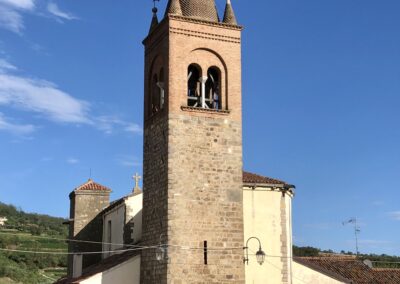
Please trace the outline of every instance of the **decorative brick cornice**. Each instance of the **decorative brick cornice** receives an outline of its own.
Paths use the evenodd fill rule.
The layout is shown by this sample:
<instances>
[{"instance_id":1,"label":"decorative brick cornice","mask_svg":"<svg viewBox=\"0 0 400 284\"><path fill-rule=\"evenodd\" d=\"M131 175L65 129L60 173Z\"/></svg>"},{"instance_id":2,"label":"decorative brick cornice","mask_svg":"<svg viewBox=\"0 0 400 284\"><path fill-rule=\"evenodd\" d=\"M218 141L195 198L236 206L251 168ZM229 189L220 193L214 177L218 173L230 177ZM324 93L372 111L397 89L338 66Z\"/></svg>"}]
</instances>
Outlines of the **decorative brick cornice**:
<instances>
[{"instance_id":1,"label":"decorative brick cornice","mask_svg":"<svg viewBox=\"0 0 400 284\"><path fill-rule=\"evenodd\" d=\"M198 19L194 18L190 18L182 16L175 15L169 14L168 16L170 19L181 20L181 21L197 23L210 26L220 27L228 29L236 30L240 31L243 30L243 26L230 24L219 22L214 22Z\"/></svg>"},{"instance_id":2,"label":"decorative brick cornice","mask_svg":"<svg viewBox=\"0 0 400 284\"><path fill-rule=\"evenodd\" d=\"M184 111L192 112L205 113L212 113L217 114L226 115L230 114L230 110L219 110L211 109L201 108L195 107L181 106L181 109Z\"/></svg>"},{"instance_id":3,"label":"decorative brick cornice","mask_svg":"<svg viewBox=\"0 0 400 284\"><path fill-rule=\"evenodd\" d=\"M164 18L142 42L145 46L153 35L157 33L164 27L166 22L171 19L179 21L195 23L199 24L227 29L239 31L243 30L242 26L218 22L213 22L176 15L168 14L168 17L164 17ZM191 36L210 39L223 41L228 42L241 43L240 37L233 37L225 36L217 34L205 33L190 30L186 30L174 28L170 28L172 33L183 34Z\"/></svg>"},{"instance_id":4,"label":"decorative brick cornice","mask_svg":"<svg viewBox=\"0 0 400 284\"><path fill-rule=\"evenodd\" d=\"M195 37L207 39L229 42L240 44L242 42L241 41L240 37L234 37L228 36L212 33L208 33L197 31L179 28L170 27L170 32L172 33L185 35Z\"/></svg>"}]
</instances>

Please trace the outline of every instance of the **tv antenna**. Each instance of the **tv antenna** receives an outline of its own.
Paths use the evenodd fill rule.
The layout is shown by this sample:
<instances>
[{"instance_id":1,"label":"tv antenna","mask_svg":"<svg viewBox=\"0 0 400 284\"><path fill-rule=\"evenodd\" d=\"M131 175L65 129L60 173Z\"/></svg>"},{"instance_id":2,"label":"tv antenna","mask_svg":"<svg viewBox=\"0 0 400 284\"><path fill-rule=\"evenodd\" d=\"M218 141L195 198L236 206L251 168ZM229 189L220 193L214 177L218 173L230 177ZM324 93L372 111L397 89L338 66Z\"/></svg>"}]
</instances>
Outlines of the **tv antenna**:
<instances>
[{"instance_id":1,"label":"tv antenna","mask_svg":"<svg viewBox=\"0 0 400 284\"><path fill-rule=\"evenodd\" d=\"M358 241L358 236L361 231L359 226L357 222L357 218L355 216L347 221L342 222L343 227L344 226L349 224L353 224L354 228L355 239L356 245L356 255L358 258L359 254Z\"/></svg>"}]
</instances>

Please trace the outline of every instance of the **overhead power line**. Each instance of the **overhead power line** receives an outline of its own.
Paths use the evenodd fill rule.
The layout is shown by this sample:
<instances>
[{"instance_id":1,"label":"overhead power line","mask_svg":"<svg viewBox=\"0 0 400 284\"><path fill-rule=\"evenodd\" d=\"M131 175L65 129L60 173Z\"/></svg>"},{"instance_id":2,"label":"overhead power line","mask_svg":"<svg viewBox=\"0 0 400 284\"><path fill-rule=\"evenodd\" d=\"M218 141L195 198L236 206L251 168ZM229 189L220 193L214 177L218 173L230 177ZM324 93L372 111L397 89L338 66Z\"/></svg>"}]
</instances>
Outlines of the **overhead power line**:
<instances>
[{"instance_id":1,"label":"overhead power line","mask_svg":"<svg viewBox=\"0 0 400 284\"><path fill-rule=\"evenodd\" d=\"M183 250L204 250L204 247L195 247L176 245L171 245L161 244L149 246L134 245L114 243L104 242L100 242L84 240L79 240L63 238L58 238L47 236L33 236L29 235L30 238L53 240L65 242L87 243L92 244L101 244L114 246L129 247L128 249L120 249L104 251L82 252L71 252L49 251L18 250L16 249L0 249L0 251L8 252L23 253L41 254L54 255L62 255L85 254L92 254L115 253L120 253L130 251L159 248L157 247L161 246L166 246L172 248L177 248ZM244 247L233 247L211 248L207 248L208 251L230 251L237 250L242 251ZM266 254L266 257L273 258L293 259L297 257L290 256L274 255L270 255ZM0 235L10 235L18 237L16 234L8 232L0 232ZM313 256L313 258L335 258L328 255L326 256ZM355 261L351 258L347 259L340 259L336 258L336 261ZM376 261L371 262L382 262L395 264L399 264L400 262Z\"/></svg>"},{"instance_id":2,"label":"overhead power line","mask_svg":"<svg viewBox=\"0 0 400 284\"><path fill-rule=\"evenodd\" d=\"M142 248L126 249L122 250L106 251L85 252L65 252L45 251L38 251L24 250L10 249L6 249L0 248L0 251L10 252L21 253L40 254L55 255L78 255L76 254L87 255L99 254L108 253L115 253L133 251L143 250L146 249L157 248L158 246L154 247L146 247Z\"/></svg>"},{"instance_id":3,"label":"overhead power line","mask_svg":"<svg viewBox=\"0 0 400 284\"><path fill-rule=\"evenodd\" d=\"M68 252L46 251L20 250L16 249L4 249L0 248L0 251L6 252L17 253L26 253L33 254L52 255L88 255L114 253L120 253L132 251L139 251L149 249L157 249L160 245L155 246L150 246L138 248L126 249L106 251L81 252ZM266 255L267 258L279 258L290 259L294 259L297 257L290 257L275 255ZM182 246L170 246L175 247L179 249L188 250L202 250L205 248L190 248ZM356 259L345 259L335 259L335 261L340 261L344 262L353 261ZM227 249L211 249L211 251L233 250L229 248ZM319 258L321 259L325 258L333 258L329 256L321 256L312 258ZM397 264L400 262L384 262L389 263ZM238 250L240 249L243 250L243 248L234 248ZM249 255L255 256L256 254L254 253ZM166 245L161 245L164 246Z\"/></svg>"},{"instance_id":4,"label":"overhead power line","mask_svg":"<svg viewBox=\"0 0 400 284\"><path fill-rule=\"evenodd\" d=\"M144 247L142 246L133 245L127 244L121 244L115 243L101 242L85 240L68 239L43 236L37 236L32 235L28 236L31 238L40 239L54 240L62 242L73 242L80 243L99 244L110 245L117 246L136 247ZM0 232L0 235L10 235L18 237L16 234L8 232Z\"/></svg>"}]
</instances>

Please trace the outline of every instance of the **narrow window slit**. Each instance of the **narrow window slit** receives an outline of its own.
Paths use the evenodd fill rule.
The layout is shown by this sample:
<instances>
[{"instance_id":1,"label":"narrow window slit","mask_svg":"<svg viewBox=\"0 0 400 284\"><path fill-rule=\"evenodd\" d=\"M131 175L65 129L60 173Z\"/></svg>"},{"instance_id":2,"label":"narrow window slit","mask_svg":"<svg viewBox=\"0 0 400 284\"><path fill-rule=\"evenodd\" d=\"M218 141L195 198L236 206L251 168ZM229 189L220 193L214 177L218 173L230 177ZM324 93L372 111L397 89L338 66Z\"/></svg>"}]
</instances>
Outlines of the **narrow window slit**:
<instances>
[{"instance_id":1,"label":"narrow window slit","mask_svg":"<svg viewBox=\"0 0 400 284\"><path fill-rule=\"evenodd\" d=\"M208 253L207 245L207 241L204 241L204 264L207 265L208 263L208 258L207 251Z\"/></svg>"}]
</instances>

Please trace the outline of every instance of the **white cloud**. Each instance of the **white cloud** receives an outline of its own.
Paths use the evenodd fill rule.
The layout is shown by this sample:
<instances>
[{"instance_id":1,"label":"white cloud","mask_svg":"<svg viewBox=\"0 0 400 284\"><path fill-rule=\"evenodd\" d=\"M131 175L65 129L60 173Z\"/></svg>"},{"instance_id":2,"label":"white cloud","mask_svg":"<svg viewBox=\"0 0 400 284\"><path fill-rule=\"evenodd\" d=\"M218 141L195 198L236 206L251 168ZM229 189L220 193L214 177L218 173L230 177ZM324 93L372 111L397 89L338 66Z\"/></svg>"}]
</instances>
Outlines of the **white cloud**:
<instances>
[{"instance_id":1,"label":"white cloud","mask_svg":"<svg viewBox=\"0 0 400 284\"><path fill-rule=\"evenodd\" d=\"M125 131L135 134L142 134L143 131L141 126L137 124L133 123L131 123L127 125L124 129Z\"/></svg>"},{"instance_id":2,"label":"white cloud","mask_svg":"<svg viewBox=\"0 0 400 284\"><path fill-rule=\"evenodd\" d=\"M13 65L7 61L3 59L0 58L0 73L11 70L14 71L18 69Z\"/></svg>"},{"instance_id":3,"label":"white cloud","mask_svg":"<svg viewBox=\"0 0 400 284\"><path fill-rule=\"evenodd\" d=\"M22 34L22 30L24 29L24 25L22 13L32 11L35 9L35 2L32 0L0 0L0 27L9 30L18 34Z\"/></svg>"},{"instance_id":4,"label":"white cloud","mask_svg":"<svg viewBox=\"0 0 400 284\"><path fill-rule=\"evenodd\" d=\"M124 155L120 155L115 158L117 159L115 159L118 164L127 167L140 167L141 165L141 164L138 158L132 156Z\"/></svg>"},{"instance_id":5,"label":"white cloud","mask_svg":"<svg viewBox=\"0 0 400 284\"><path fill-rule=\"evenodd\" d=\"M67 161L67 163L72 164L78 164L79 162L79 160L75 158L68 158Z\"/></svg>"},{"instance_id":6,"label":"white cloud","mask_svg":"<svg viewBox=\"0 0 400 284\"><path fill-rule=\"evenodd\" d=\"M33 0L0 0L0 5L3 5L18 9L27 10L33 10L35 7L35 1Z\"/></svg>"},{"instance_id":7,"label":"white cloud","mask_svg":"<svg viewBox=\"0 0 400 284\"><path fill-rule=\"evenodd\" d=\"M121 128L125 131L131 133L138 134L142 134L142 128L137 124L133 123L129 123L118 118L118 117L114 116L110 115L112 116L100 116L95 119L96 121L96 127L101 130L107 134L111 134L115 132L117 129Z\"/></svg>"},{"instance_id":8,"label":"white cloud","mask_svg":"<svg viewBox=\"0 0 400 284\"><path fill-rule=\"evenodd\" d=\"M57 17L66 20L73 20L78 19L78 18L71 14L63 11L58 7L58 5L52 2L50 2L49 4L48 2L47 8L48 12Z\"/></svg>"},{"instance_id":9,"label":"white cloud","mask_svg":"<svg viewBox=\"0 0 400 284\"><path fill-rule=\"evenodd\" d=\"M338 226L338 224L328 223L316 223L312 224L304 224L305 229L306 228L320 230L329 230L333 229Z\"/></svg>"},{"instance_id":10,"label":"white cloud","mask_svg":"<svg viewBox=\"0 0 400 284\"><path fill-rule=\"evenodd\" d=\"M21 34L24 27L24 25L22 17L20 13L14 10L1 5L0 6L0 27L1 27L8 30L18 34Z\"/></svg>"},{"instance_id":11,"label":"white cloud","mask_svg":"<svg viewBox=\"0 0 400 284\"><path fill-rule=\"evenodd\" d=\"M381 250L383 249L388 250L392 250L393 243L389 241L385 240L364 239L359 239L358 242L359 245L361 250L369 250L373 249L373 250L377 249ZM348 240L346 241L347 245L351 246L355 244L355 240L353 238L352 240Z\"/></svg>"},{"instance_id":12,"label":"white cloud","mask_svg":"<svg viewBox=\"0 0 400 284\"><path fill-rule=\"evenodd\" d=\"M390 217L394 220L399 221L400 221L400 211L395 211L393 212L389 212Z\"/></svg>"},{"instance_id":13,"label":"white cloud","mask_svg":"<svg viewBox=\"0 0 400 284\"><path fill-rule=\"evenodd\" d=\"M21 135L27 135L33 133L36 129L34 125L28 124L19 124L13 123L6 119L2 113L0 113L0 130L10 132L14 134Z\"/></svg>"},{"instance_id":14,"label":"white cloud","mask_svg":"<svg viewBox=\"0 0 400 284\"><path fill-rule=\"evenodd\" d=\"M80 100L63 91L54 84L50 82L19 75L18 68L12 64L5 60L0 58L0 106L7 106L15 109L37 113L44 118L55 122L68 123L89 125L107 134L123 131L136 134L142 134L142 128L137 124L124 121L115 116L111 115L96 116L91 113L90 105L87 101ZM29 127L27 128L20 128L20 132L24 131L29 132ZM3 129L7 126L3 122Z\"/></svg>"},{"instance_id":15,"label":"white cloud","mask_svg":"<svg viewBox=\"0 0 400 284\"><path fill-rule=\"evenodd\" d=\"M4 56L5 54L5 49L4 51L5 47L4 45L5 45L3 41L1 39L0 41L0 55Z\"/></svg>"},{"instance_id":16,"label":"white cloud","mask_svg":"<svg viewBox=\"0 0 400 284\"><path fill-rule=\"evenodd\" d=\"M112 134L115 130L115 126L117 125L121 125L121 123L124 123L121 120L113 116L100 116L96 118L96 127L102 131L107 134Z\"/></svg>"},{"instance_id":17,"label":"white cloud","mask_svg":"<svg viewBox=\"0 0 400 284\"><path fill-rule=\"evenodd\" d=\"M91 121L88 117L89 105L87 102L79 100L60 90L53 84L49 82L41 80L28 78L9 74L0 74L0 105L7 105L39 113L54 121L80 124L85 123L90 125Z\"/></svg>"},{"instance_id":18,"label":"white cloud","mask_svg":"<svg viewBox=\"0 0 400 284\"><path fill-rule=\"evenodd\" d=\"M366 240L362 239L358 241L360 242L358 243L369 246L374 246L390 244L390 242L388 241L382 240L378 240L364 239Z\"/></svg>"},{"instance_id":19,"label":"white cloud","mask_svg":"<svg viewBox=\"0 0 400 284\"><path fill-rule=\"evenodd\" d=\"M24 14L31 12L36 12L37 8L36 4L37 0L0 0L0 27L21 35L25 27L24 22ZM47 12L56 18L60 23L62 19L63 20L73 20L78 18L70 13L61 10L58 5L50 1L47 6ZM40 12L35 14L44 16L46 15L39 11Z\"/></svg>"}]
</instances>

